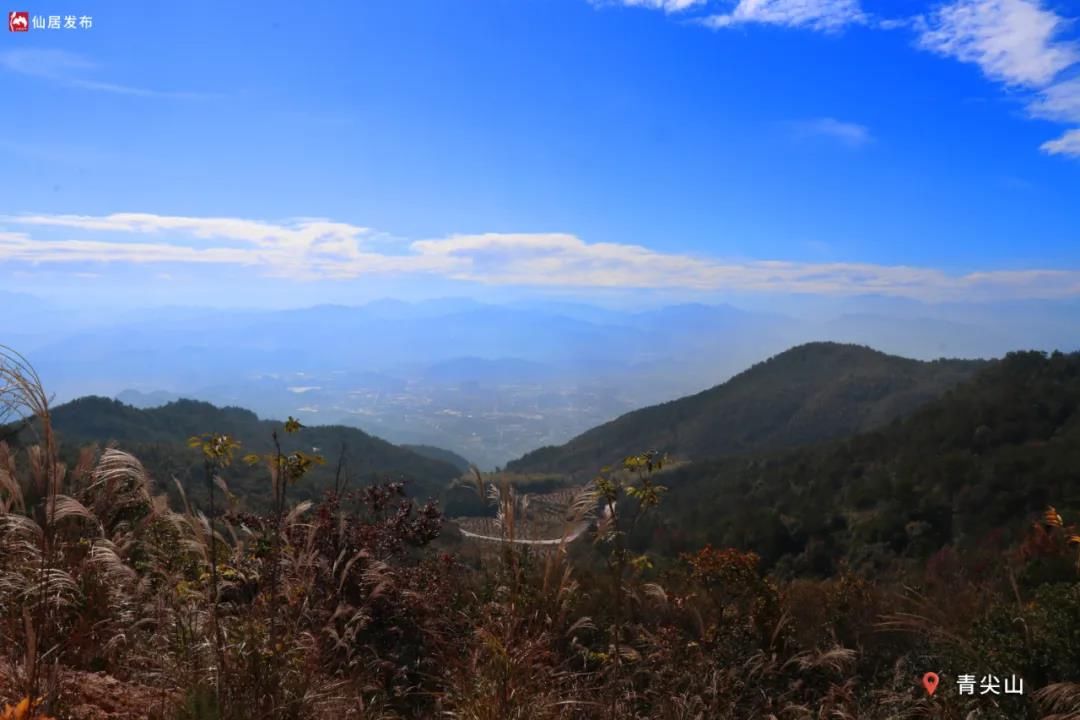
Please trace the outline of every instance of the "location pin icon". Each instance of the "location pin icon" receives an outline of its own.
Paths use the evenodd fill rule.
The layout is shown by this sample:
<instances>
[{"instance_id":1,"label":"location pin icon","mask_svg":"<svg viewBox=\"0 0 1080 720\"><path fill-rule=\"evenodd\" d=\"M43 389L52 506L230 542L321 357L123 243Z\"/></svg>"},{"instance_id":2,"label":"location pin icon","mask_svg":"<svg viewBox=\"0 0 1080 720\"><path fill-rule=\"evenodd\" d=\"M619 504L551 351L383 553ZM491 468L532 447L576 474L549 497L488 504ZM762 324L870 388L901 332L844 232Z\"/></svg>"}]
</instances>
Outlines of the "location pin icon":
<instances>
[{"instance_id":1,"label":"location pin icon","mask_svg":"<svg viewBox=\"0 0 1080 720\"><path fill-rule=\"evenodd\" d=\"M922 683L928 695L933 695L937 688L939 683L939 675L933 672L926 672L922 679Z\"/></svg>"}]
</instances>

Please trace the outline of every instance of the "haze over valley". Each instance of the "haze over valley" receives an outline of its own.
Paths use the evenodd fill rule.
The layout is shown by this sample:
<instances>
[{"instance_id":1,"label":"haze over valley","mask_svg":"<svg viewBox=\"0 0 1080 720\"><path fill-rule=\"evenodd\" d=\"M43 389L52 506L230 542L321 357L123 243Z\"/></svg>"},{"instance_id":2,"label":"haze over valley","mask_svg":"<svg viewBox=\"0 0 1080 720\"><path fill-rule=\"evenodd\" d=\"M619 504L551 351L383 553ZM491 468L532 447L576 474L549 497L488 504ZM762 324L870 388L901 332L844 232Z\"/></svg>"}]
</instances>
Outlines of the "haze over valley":
<instances>
[{"instance_id":1,"label":"haze over valley","mask_svg":"<svg viewBox=\"0 0 1080 720\"><path fill-rule=\"evenodd\" d=\"M152 407L182 397L247 408L268 419L294 415L311 424L346 424L393 442L432 445L452 450L483 469L492 469L539 447L556 445L631 410L702 391L764 359L798 344L821 340L861 344L914 359L997 357L1014 348L1074 350L1080 344L1069 301L1039 302L1039 322L1031 322L1020 303L991 305L929 304L885 298L859 298L807 307L791 300L784 309L741 309L733 304L680 303L645 309L576 302L509 301L499 303L457 298L411 301L378 300L355 306L327 305L283 310L204 309L176 307L129 309L87 328L70 325L75 308L53 305L31 296L12 296L7 301L13 340L34 363L60 402L91 393L113 397L138 407Z\"/></svg>"}]
</instances>

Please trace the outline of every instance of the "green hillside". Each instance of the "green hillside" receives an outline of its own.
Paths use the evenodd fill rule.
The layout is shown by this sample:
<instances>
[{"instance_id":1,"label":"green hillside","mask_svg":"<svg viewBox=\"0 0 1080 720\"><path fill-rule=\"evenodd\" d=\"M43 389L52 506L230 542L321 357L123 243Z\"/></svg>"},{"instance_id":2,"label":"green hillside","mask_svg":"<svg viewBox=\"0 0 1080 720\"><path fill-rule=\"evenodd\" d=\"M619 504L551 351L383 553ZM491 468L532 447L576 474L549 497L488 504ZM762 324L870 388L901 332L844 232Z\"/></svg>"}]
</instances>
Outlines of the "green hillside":
<instances>
[{"instance_id":1,"label":"green hillside","mask_svg":"<svg viewBox=\"0 0 1080 720\"><path fill-rule=\"evenodd\" d=\"M888 355L862 346L827 343L811 343L794 348L754 366L725 383L691 396L632 412L582 434L562 446L540 448L509 464L508 469L520 472L589 472L644 449L653 449L680 458L693 460L803 445L844 436L880 427L937 397L981 367L982 361L944 360L925 362Z\"/></svg>"},{"instance_id":2,"label":"green hillside","mask_svg":"<svg viewBox=\"0 0 1080 720\"><path fill-rule=\"evenodd\" d=\"M752 549L791 574L831 574L845 562L859 568L882 570L906 559L921 559L945 545L974 546L987 542L994 528L1017 528L1017 521L1053 504L1071 515L1080 508L1080 354L1012 353L907 418L880 430L803 449L690 463L664 475L668 488L662 519L646 529L653 549L670 553L708 543Z\"/></svg>"},{"instance_id":3,"label":"green hillside","mask_svg":"<svg viewBox=\"0 0 1080 720\"><path fill-rule=\"evenodd\" d=\"M233 407L219 408L206 402L179 400L157 408L139 409L104 397L85 397L55 408L52 420L63 444L73 447L91 443L112 443L137 455L159 482L168 489L173 475L183 481L190 494L201 496L201 467L199 454L185 445L188 437L208 432L229 434L242 442L242 452L267 453L272 450L272 431L278 429L285 452L297 449L316 452L326 457L326 464L316 468L305 481L290 491L296 498L315 497L333 484L342 458L342 473L355 485L373 478L404 479L410 494L420 498L437 497L460 472L453 465L392 444L348 426L313 426L289 436L280 433L282 422L260 419L248 410ZM257 507L269 491L265 467L248 467L236 461L225 476L232 491L249 505Z\"/></svg>"}]
</instances>

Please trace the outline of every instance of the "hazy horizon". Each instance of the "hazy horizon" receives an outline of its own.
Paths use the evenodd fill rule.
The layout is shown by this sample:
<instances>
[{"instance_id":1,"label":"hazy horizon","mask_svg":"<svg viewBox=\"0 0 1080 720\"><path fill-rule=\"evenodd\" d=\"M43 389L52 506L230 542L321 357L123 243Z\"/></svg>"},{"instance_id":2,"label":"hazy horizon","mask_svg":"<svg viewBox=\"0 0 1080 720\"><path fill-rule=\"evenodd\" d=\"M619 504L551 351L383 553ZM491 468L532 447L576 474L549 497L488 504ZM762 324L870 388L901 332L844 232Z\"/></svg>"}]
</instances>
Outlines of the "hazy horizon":
<instances>
[{"instance_id":1,"label":"hazy horizon","mask_svg":"<svg viewBox=\"0 0 1080 720\"><path fill-rule=\"evenodd\" d=\"M493 303L463 296L416 301L385 298L355 305L325 304L284 309L183 307L87 309L7 295L13 311L1 342L29 356L58 403L92 394L118 398L136 406L152 406L180 397L245 407L264 417L298 416L310 424L348 424L393 442L433 445L451 450L488 470L541 446L560 443L629 411L702 391L790 347L812 341L850 342L913 359L998 357L1012 350L1078 350L1074 303L1067 301L932 304L871 297L819 303L772 303L763 308L725 304L637 302L629 308L591 303L581 298L555 300L532 297Z\"/></svg>"}]
</instances>

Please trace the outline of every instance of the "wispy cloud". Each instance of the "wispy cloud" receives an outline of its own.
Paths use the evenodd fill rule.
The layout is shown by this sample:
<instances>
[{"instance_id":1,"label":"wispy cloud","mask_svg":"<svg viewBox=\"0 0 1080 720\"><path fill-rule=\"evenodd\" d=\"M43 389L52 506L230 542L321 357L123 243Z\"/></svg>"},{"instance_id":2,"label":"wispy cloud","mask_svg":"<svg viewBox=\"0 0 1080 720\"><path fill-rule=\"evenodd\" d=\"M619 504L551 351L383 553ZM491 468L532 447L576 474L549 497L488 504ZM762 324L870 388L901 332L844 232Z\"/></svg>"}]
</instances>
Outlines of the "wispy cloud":
<instances>
[{"instance_id":1,"label":"wispy cloud","mask_svg":"<svg viewBox=\"0 0 1080 720\"><path fill-rule=\"evenodd\" d=\"M64 77L79 73L83 73L95 70L96 66L86 58L67 51L51 49L25 48L3 51L0 55L0 67L10 72L37 77L50 78Z\"/></svg>"},{"instance_id":2,"label":"wispy cloud","mask_svg":"<svg viewBox=\"0 0 1080 720\"><path fill-rule=\"evenodd\" d=\"M176 231L200 238L213 238L245 241L260 247L310 249L328 245L339 247L354 245L361 237L370 233L370 229L350 224L314 219L297 219L287 224L223 217L199 217L171 216L143 213L118 213L105 216L61 215L34 215L0 216L0 220L27 226L45 226L71 228L84 230L150 234Z\"/></svg>"},{"instance_id":3,"label":"wispy cloud","mask_svg":"<svg viewBox=\"0 0 1080 720\"><path fill-rule=\"evenodd\" d=\"M202 93L182 91L164 91L104 81L91 77L101 68L98 64L81 55L63 50L39 48L20 48L0 53L0 68L8 72L44 79L64 86L112 94L151 98L186 99L204 99L212 96Z\"/></svg>"},{"instance_id":4,"label":"wispy cloud","mask_svg":"<svg viewBox=\"0 0 1080 720\"><path fill-rule=\"evenodd\" d=\"M0 222L27 229L20 231L0 231L0 263L55 264L75 263L152 264L171 266L190 264L230 266L289 279L352 279L375 275L428 275L481 284L578 288L663 288L841 295L871 293L928 300L1080 297L1080 270L1036 269L950 273L933 268L849 262L814 263L777 260L728 261L718 258L662 252L638 245L615 243L590 243L567 233L492 233L459 235L411 242L398 253L383 252L366 244L371 231L357 225L316 219L273 222L235 218L205 218L129 213L105 216L33 215L1 217ZM61 239L34 237L36 229L77 234L81 237Z\"/></svg>"},{"instance_id":5,"label":"wispy cloud","mask_svg":"<svg viewBox=\"0 0 1080 720\"><path fill-rule=\"evenodd\" d=\"M799 27L828 32L836 31L848 25L867 22L867 16L863 11L859 0L740 0L731 12L708 15L700 20L704 25L714 28L723 28L752 23Z\"/></svg>"},{"instance_id":6,"label":"wispy cloud","mask_svg":"<svg viewBox=\"0 0 1080 720\"><path fill-rule=\"evenodd\" d=\"M1052 81L1057 74L1080 59L1080 50L1076 43L1058 39L1068 22L1036 0L959 0L941 7L923 22L918 43L925 49L978 65L989 78L1011 85L1041 87Z\"/></svg>"},{"instance_id":7,"label":"wispy cloud","mask_svg":"<svg viewBox=\"0 0 1080 720\"><path fill-rule=\"evenodd\" d=\"M365 239L382 237L361 226L313 218L299 218L277 223L237 218L168 216L144 213L121 213L104 216L63 215L25 215L0 217L0 221L20 226L61 229L98 237L56 240L31 237L30 233L0 233L0 262L61 263L81 262L239 265L255 268L266 274L301 279L327 277L355 277L370 273L423 272L437 269L435 264L450 265L443 260L389 253L365 247ZM146 237L161 236L161 241L147 242ZM139 241L128 240L129 235L141 236Z\"/></svg>"},{"instance_id":8,"label":"wispy cloud","mask_svg":"<svg viewBox=\"0 0 1080 720\"><path fill-rule=\"evenodd\" d=\"M924 49L977 65L988 78L1010 87L1031 91L1035 94L1028 104L1028 113L1034 117L1068 123L1080 123L1080 79L1060 79L1063 73L1080 61L1080 43L1060 37L1073 22L1044 6L1039 0L956 0L919 21L919 45ZM1080 156L1076 131L1070 129L1061 138L1041 144L1041 149L1048 154Z\"/></svg>"},{"instance_id":9,"label":"wispy cloud","mask_svg":"<svg viewBox=\"0 0 1080 720\"><path fill-rule=\"evenodd\" d=\"M1045 142L1040 146L1043 151L1051 155L1066 155L1080 158L1080 129L1074 129L1066 132L1061 138Z\"/></svg>"},{"instance_id":10,"label":"wispy cloud","mask_svg":"<svg viewBox=\"0 0 1080 720\"><path fill-rule=\"evenodd\" d=\"M1028 112L1035 117L1065 123L1080 124L1080 77L1061 81L1043 89L1035 100L1028 105ZM1065 132L1060 138L1043 143L1040 148L1046 153L1053 155L1065 155L1080 158L1080 129L1073 129Z\"/></svg>"},{"instance_id":11,"label":"wispy cloud","mask_svg":"<svg viewBox=\"0 0 1080 720\"><path fill-rule=\"evenodd\" d=\"M1049 86L1042 90L1036 100L1029 104L1028 110L1035 117L1061 122L1069 122L1080 123L1080 76L1069 80L1065 80Z\"/></svg>"},{"instance_id":12,"label":"wispy cloud","mask_svg":"<svg viewBox=\"0 0 1080 720\"><path fill-rule=\"evenodd\" d=\"M591 0L596 4L620 4L654 8L668 12L689 11L692 22L716 29L756 24L773 25L833 33L853 24L881 30L915 32L917 48L979 67L987 78L1026 95L1030 116L1067 124L1080 124L1080 77L1067 77L1080 63L1080 40L1065 38L1065 34L1077 21L1054 12L1043 0L951 0L938 4L930 13L884 19L864 10L859 0L730 0L693 2L689 0ZM1059 138L1042 144L1044 153L1077 156L1075 132L1069 129ZM850 145L865 144L857 128L848 128L843 124L821 126L821 135L834 132L837 139L847 138Z\"/></svg>"},{"instance_id":13,"label":"wispy cloud","mask_svg":"<svg viewBox=\"0 0 1080 720\"><path fill-rule=\"evenodd\" d=\"M823 138L834 141L853 148L863 147L872 141L872 135L867 127L857 123L841 121L834 118L826 117L794 122L789 125L793 134L797 139L816 138Z\"/></svg>"},{"instance_id":14,"label":"wispy cloud","mask_svg":"<svg viewBox=\"0 0 1080 720\"><path fill-rule=\"evenodd\" d=\"M595 5L614 4L619 4L630 7L639 7L663 11L669 13L683 12L691 8L705 4L708 0L591 0Z\"/></svg>"},{"instance_id":15,"label":"wispy cloud","mask_svg":"<svg viewBox=\"0 0 1080 720\"><path fill-rule=\"evenodd\" d=\"M869 17L863 12L859 0L736 0L655 0L588 0L595 6L618 5L659 10L669 14L682 13L693 10L702 11L691 16L694 22L716 29L746 24L766 24L806 28L829 32L836 31L847 25L866 22ZM716 12L717 6L724 6L725 12Z\"/></svg>"}]
</instances>

